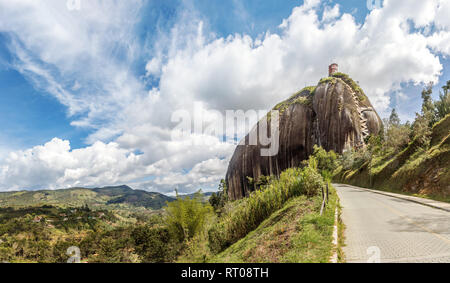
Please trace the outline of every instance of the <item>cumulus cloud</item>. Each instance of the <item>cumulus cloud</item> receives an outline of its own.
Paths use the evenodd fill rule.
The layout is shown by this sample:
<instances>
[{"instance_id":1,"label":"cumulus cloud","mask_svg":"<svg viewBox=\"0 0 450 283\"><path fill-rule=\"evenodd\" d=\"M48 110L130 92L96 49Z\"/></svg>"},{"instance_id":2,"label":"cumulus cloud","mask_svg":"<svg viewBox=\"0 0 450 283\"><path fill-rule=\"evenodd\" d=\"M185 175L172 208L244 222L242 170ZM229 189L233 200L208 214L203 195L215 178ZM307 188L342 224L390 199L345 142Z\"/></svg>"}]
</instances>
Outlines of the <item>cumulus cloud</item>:
<instances>
[{"instance_id":1,"label":"cumulus cloud","mask_svg":"<svg viewBox=\"0 0 450 283\"><path fill-rule=\"evenodd\" d=\"M54 189L78 186L92 186L97 185L99 180L104 180L105 183L116 183L120 180L131 180L141 173L146 173L138 171L143 169L140 165L141 156L138 156L124 149L119 148L117 143L112 143L106 144L98 142L89 147L71 151L70 143L56 138L42 146L37 146L27 150L13 152L8 155L1 166L0 175L1 189L6 190L11 190L25 188L31 189L36 188L43 188Z\"/></svg>"},{"instance_id":2,"label":"cumulus cloud","mask_svg":"<svg viewBox=\"0 0 450 283\"><path fill-rule=\"evenodd\" d=\"M322 20L323 21L325 22L333 20L337 18L340 14L340 9L338 4L336 4L336 5L332 7L326 6L323 13Z\"/></svg>"},{"instance_id":3,"label":"cumulus cloud","mask_svg":"<svg viewBox=\"0 0 450 283\"><path fill-rule=\"evenodd\" d=\"M190 105L189 101L196 100L205 101L211 107L220 109L251 108L266 108L307 84L311 85L326 74L328 64L335 59L340 64L343 71L349 73L358 80L380 112L386 111L389 105L389 92L398 89L401 83L409 83L418 84L430 81L437 81L442 69L439 57L429 49L431 39L419 31L411 32L410 21L417 27L423 27L431 24L438 6L436 1L415 1L421 9L399 9L400 6L416 7L407 1L385 1L384 8L375 10L369 15L363 25L358 25L350 14L344 14L340 17L339 5L325 8L322 22L316 8L319 1L307 1L305 5L295 8L292 13L280 26L281 30L279 34L267 34L260 40L244 35L236 35L205 42L202 30L197 30L197 36L184 48L171 53L161 73L159 91L174 105ZM441 51L445 46L441 41L435 44ZM420 11L429 11L425 17Z\"/></svg>"},{"instance_id":4,"label":"cumulus cloud","mask_svg":"<svg viewBox=\"0 0 450 283\"><path fill-rule=\"evenodd\" d=\"M168 34L160 34L151 53L156 55L147 61L141 77L135 74L128 68L146 53L138 43L134 30L144 1L84 1L81 12L70 12L58 0L42 2L30 0L12 1L0 0L0 30L11 35L10 48L17 58L14 66L38 86L45 89L67 107L74 126L95 129L86 140L88 144L84 149L71 150L69 142L55 139L45 145L11 153L0 164L0 188L56 188L79 185L90 186L130 183L137 187L170 193L176 187L182 192L192 192L199 188L212 189L225 174L226 166L235 146L233 141L223 141L222 137L195 133L182 140L171 140L171 129L175 126L171 119L172 113L180 108L194 115L196 102L202 102L203 110L214 109L222 112L228 109L268 109L306 85L315 85L320 78L327 75L327 67L332 60L340 63L340 69L359 81L379 113L388 113L391 92L400 92L402 84L421 84L438 80L443 68L438 55L450 53L448 14L450 10L449 1L385 0L382 8L371 11L362 24L356 23L352 15L341 12L339 4L330 7L318 0L310 0L298 7L281 23L277 33L266 33L254 38L244 34L230 35L224 38L216 36L200 18L184 14ZM157 82L149 87L146 83L148 79ZM241 127L240 136L245 134Z\"/></svg>"},{"instance_id":5,"label":"cumulus cloud","mask_svg":"<svg viewBox=\"0 0 450 283\"><path fill-rule=\"evenodd\" d=\"M198 189L209 190L212 183L213 184L217 184L224 177L223 174L227 168L229 160L227 159L221 159L216 158L203 161L197 164L187 173L173 172L165 176L159 177L152 181L138 184L136 188L141 188L149 190L156 190L174 194L174 189L176 189L180 192L192 192L200 190Z\"/></svg>"}]
</instances>

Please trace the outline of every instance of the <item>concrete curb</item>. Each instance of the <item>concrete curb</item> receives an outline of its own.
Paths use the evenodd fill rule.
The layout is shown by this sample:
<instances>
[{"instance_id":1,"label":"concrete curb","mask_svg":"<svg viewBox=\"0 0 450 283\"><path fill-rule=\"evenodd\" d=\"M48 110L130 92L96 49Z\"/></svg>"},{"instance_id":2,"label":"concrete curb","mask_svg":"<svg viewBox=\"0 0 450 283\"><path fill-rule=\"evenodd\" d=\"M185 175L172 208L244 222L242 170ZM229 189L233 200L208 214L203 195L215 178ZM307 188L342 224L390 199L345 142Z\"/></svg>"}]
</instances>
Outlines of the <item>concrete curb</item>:
<instances>
[{"instance_id":1,"label":"concrete curb","mask_svg":"<svg viewBox=\"0 0 450 283\"><path fill-rule=\"evenodd\" d=\"M333 242L334 249L333 254L330 261L332 262L330 263L338 263L338 257L337 253L338 249L338 207L336 207L335 212L335 222L333 230Z\"/></svg>"},{"instance_id":2,"label":"concrete curb","mask_svg":"<svg viewBox=\"0 0 450 283\"><path fill-rule=\"evenodd\" d=\"M363 190L368 191L373 193L387 196L412 202L419 204L448 212L450 212L450 203L441 202L433 200L417 197L404 195L393 193L375 190L371 189L363 188L351 185L345 184L339 184L337 185L342 185L354 188L355 189Z\"/></svg>"}]
</instances>

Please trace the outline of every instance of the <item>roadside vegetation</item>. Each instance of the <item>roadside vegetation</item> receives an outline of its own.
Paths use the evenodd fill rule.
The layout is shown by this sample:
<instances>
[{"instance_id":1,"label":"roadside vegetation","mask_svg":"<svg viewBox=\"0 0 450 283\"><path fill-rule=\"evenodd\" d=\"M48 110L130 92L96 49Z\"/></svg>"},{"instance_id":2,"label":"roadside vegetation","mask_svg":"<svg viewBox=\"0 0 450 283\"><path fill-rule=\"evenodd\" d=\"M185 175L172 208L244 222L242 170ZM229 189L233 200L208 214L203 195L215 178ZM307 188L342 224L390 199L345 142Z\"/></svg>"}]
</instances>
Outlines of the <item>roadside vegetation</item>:
<instances>
[{"instance_id":1,"label":"roadside vegetation","mask_svg":"<svg viewBox=\"0 0 450 283\"><path fill-rule=\"evenodd\" d=\"M332 252L332 235L337 197L331 186L327 210L320 216L320 210L323 198L322 191L330 180L331 173L337 166L337 154L316 147L313 155L299 168L288 169L278 178L266 176L254 181L259 187L247 198L236 201L229 201L225 181L221 182L218 193L213 194L207 202L200 192L191 197L178 196L175 201L168 202L163 209L152 213L130 212L120 210L92 209L87 205L76 207L62 207L49 205L30 207L0 208L0 261L15 262L66 262L73 254L67 254L68 247L79 247L81 262L131 263L188 262L328 262Z\"/></svg>"},{"instance_id":2,"label":"roadside vegetation","mask_svg":"<svg viewBox=\"0 0 450 283\"><path fill-rule=\"evenodd\" d=\"M295 197L288 201L284 207L278 210L265 220L254 230L234 244L219 254L211 258L210 262L229 263L241 263L245 262L256 263L306 263L311 262L316 263L325 262L329 262L332 250L332 236L334 221L334 208L336 204L336 195L333 190L330 198L329 205L322 216L319 214L322 202L321 196L308 197L304 195L299 197Z\"/></svg>"},{"instance_id":3,"label":"roadside vegetation","mask_svg":"<svg viewBox=\"0 0 450 283\"><path fill-rule=\"evenodd\" d=\"M327 208L322 216L320 210L322 202L322 191L329 180L330 173L337 165L337 155L332 152L327 152L316 146L314 155L309 160L305 161L302 168L292 168L283 172L279 178L271 177L260 178L257 182L259 189L250 194L247 198L232 202L223 202L223 207L216 207L216 218L188 244L189 248L185 254L179 258L179 262L234 262L238 263L253 262L328 262L333 251L332 242L332 235L337 197L335 191L330 187L330 196ZM211 199L215 204L218 200ZM220 192L219 195L227 196Z\"/></svg>"},{"instance_id":4,"label":"roadside vegetation","mask_svg":"<svg viewBox=\"0 0 450 283\"><path fill-rule=\"evenodd\" d=\"M432 102L432 84L428 85L422 92L423 104L421 112L416 114L416 119L412 122L402 123L394 108L389 119L384 120L384 129L379 135L370 137L366 148L345 152L339 160L339 166L334 173L334 181L365 187L413 195L450 202L450 147L450 80L442 89L438 101Z\"/></svg>"}]
</instances>

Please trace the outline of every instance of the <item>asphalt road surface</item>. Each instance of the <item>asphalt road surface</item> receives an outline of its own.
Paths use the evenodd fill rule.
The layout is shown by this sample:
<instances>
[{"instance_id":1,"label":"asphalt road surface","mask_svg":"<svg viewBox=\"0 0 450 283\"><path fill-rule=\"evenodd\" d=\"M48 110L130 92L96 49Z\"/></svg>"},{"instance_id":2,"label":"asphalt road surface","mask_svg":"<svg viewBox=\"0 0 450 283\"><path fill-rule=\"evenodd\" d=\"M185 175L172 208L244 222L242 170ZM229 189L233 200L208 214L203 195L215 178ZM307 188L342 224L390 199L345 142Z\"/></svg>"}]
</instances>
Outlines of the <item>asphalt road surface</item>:
<instances>
[{"instance_id":1,"label":"asphalt road surface","mask_svg":"<svg viewBox=\"0 0 450 283\"><path fill-rule=\"evenodd\" d=\"M413 262L429 263L428 262L450 263L450 212L441 210L405 200L378 194L354 187L343 185L334 185L339 195L342 208L342 220L346 227L344 234L346 245L343 249L347 262L379 262L383 263L396 262L406 263Z\"/></svg>"}]
</instances>

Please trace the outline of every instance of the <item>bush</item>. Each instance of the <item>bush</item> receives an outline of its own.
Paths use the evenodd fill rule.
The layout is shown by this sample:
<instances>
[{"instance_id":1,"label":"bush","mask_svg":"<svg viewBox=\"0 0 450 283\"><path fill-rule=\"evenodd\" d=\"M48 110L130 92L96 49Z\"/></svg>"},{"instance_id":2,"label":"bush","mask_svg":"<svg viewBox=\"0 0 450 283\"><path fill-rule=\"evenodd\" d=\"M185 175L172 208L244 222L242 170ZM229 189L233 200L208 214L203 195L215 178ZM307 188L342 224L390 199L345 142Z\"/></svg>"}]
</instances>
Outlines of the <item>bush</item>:
<instances>
[{"instance_id":1,"label":"bush","mask_svg":"<svg viewBox=\"0 0 450 283\"><path fill-rule=\"evenodd\" d=\"M225 205L228 200L228 193L226 183L224 179L223 178L220 182L219 186L218 191L217 193L213 193L209 199L209 202L216 212L220 215L221 210Z\"/></svg>"},{"instance_id":2,"label":"bush","mask_svg":"<svg viewBox=\"0 0 450 283\"><path fill-rule=\"evenodd\" d=\"M362 148L358 150L353 149L351 150L345 151L339 159L339 162L342 167L345 171L351 170L355 170L360 168L366 163L371 161L372 157L371 151L366 148Z\"/></svg>"},{"instance_id":3,"label":"bush","mask_svg":"<svg viewBox=\"0 0 450 283\"><path fill-rule=\"evenodd\" d=\"M401 151L403 149L409 144L410 140L411 130L409 126L410 125L393 125L389 127L388 128L386 134L384 147L385 145L386 149L387 150L392 149L397 153Z\"/></svg>"},{"instance_id":4,"label":"bush","mask_svg":"<svg viewBox=\"0 0 450 283\"><path fill-rule=\"evenodd\" d=\"M174 261L176 257L177 252L177 248L181 245L175 242L170 236L169 230L164 227L159 227L141 226L136 228L132 231L131 236L134 242L135 250L141 259L142 262L149 263L165 263Z\"/></svg>"},{"instance_id":5,"label":"bush","mask_svg":"<svg viewBox=\"0 0 450 283\"><path fill-rule=\"evenodd\" d=\"M213 210L211 206L202 202L202 197L199 191L192 199L188 197L184 199L178 196L176 201L167 203L166 212L167 212L166 219L167 226L172 236L179 240L181 242L191 239L203 228L207 217Z\"/></svg>"},{"instance_id":6,"label":"bush","mask_svg":"<svg viewBox=\"0 0 450 283\"><path fill-rule=\"evenodd\" d=\"M333 151L328 152L321 147L314 145L314 151L312 155L309 160L303 162L303 165L313 167L320 172L321 175L326 179L331 178L331 173L336 169L338 164L337 161L337 154ZM317 164L310 163L312 162L317 163Z\"/></svg>"},{"instance_id":7,"label":"bush","mask_svg":"<svg viewBox=\"0 0 450 283\"><path fill-rule=\"evenodd\" d=\"M302 189L304 194L308 196L314 196L318 194L324 186L324 182L322 176L314 169L309 166L305 167L302 171L302 177L300 183L300 185Z\"/></svg>"}]
</instances>

